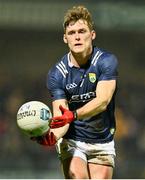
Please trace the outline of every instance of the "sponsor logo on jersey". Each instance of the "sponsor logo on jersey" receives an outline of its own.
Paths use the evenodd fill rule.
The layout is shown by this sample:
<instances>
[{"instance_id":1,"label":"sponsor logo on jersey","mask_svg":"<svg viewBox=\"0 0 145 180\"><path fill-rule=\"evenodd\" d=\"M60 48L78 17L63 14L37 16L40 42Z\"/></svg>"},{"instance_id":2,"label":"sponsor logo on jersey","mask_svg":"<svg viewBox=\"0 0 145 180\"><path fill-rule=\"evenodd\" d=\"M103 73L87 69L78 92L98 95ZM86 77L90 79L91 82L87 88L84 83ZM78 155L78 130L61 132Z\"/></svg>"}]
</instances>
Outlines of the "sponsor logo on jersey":
<instances>
[{"instance_id":1,"label":"sponsor logo on jersey","mask_svg":"<svg viewBox=\"0 0 145 180\"><path fill-rule=\"evenodd\" d=\"M89 101L94 98L96 97L96 92L88 92L88 93L77 95L73 95L70 100L70 102L85 102Z\"/></svg>"},{"instance_id":2,"label":"sponsor logo on jersey","mask_svg":"<svg viewBox=\"0 0 145 180\"><path fill-rule=\"evenodd\" d=\"M71 83L73 84L67 84L66 87L67 90L72 89L78 86L77 85L76 83Z\"/></svg>"},{"instance_id":3,"label":"sponsor logo on jersey","mask_svg":"<svg viewBox=\"0 0 145 180\"><path fill-rule=\"evenodd\" d=\"M89 73L88 76L89 74L89 78L90 82L94 83L95 81L96 83L96 74L94 73Z\"/></svg>"}]
</instances>

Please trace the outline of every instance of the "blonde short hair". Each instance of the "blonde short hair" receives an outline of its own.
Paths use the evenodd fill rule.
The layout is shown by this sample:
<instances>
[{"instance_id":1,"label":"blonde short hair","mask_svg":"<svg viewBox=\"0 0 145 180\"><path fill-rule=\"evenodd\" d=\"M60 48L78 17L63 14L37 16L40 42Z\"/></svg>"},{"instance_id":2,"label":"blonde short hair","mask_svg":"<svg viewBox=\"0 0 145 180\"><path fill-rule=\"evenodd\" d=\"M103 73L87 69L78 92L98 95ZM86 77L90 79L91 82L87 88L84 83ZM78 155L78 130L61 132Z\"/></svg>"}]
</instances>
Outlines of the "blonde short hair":
<instances>
[{"instance_id":1,"label":"blonde short hair","mask_svg":"<svg viewBox=\"0 0 145 180\"><path fill-rule=\"evenodd\" d=\"M75 22L79 20L80 19L86 21L90 30L93 30L94 23L93 23L91 14L90 13L86 7L82 6L74 6L73 8L69 9L68 10L65 15L64 18L63 26L64 30L65 33L67 27L70 23L71 22Z\"/></svg>"}]
</instances>

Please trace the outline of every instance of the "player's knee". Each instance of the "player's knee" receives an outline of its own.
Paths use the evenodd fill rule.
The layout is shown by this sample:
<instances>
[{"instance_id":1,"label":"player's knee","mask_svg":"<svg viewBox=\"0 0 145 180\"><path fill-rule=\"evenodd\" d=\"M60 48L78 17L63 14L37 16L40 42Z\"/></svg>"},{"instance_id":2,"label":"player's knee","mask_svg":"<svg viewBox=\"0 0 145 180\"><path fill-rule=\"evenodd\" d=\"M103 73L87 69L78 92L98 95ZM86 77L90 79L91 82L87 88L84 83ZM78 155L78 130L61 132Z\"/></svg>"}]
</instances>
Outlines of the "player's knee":
<instances>
[{"instance_id":1,"label":"player's knee","mask_svg":"<svg viewBox=\"0 0 145 180\"><path fill-rule=\"evenodd\" d=\"M93 179L112 179L113 172L113 168L110 166L105 166L102 168L103 169L90 174L92 180Z\"/></svg>"},{"instance_id":2,"label":"player's knee","mask_svg":"<svg viewBox=\"0 0 145 180\"><path fill-rule=\"evenodd\" d=\"M72 179L88 179L89 178L87 173L83 171L79 170L75 171L70 170L69 173L69 177Z\"/></svg>"}]
</instances>

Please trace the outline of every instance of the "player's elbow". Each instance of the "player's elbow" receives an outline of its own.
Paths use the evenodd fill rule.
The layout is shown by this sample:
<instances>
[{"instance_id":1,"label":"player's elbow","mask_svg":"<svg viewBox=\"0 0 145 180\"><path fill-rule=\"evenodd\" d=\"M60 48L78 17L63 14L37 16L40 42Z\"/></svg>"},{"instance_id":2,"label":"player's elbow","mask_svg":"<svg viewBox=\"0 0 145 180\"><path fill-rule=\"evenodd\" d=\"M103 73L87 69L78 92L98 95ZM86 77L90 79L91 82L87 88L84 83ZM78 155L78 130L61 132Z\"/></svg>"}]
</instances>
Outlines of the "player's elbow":
<instances>
[{"instance_id":1,"label":"player's elbow","mask_svg":"<svg viewBox=\"0 0 145 180\"><path fill-rule=\"evenodd\" d=\"M100 108L101 113L102 112L106 110L108 105L108 101L107 100L103 100L105 101L102 101Z\"/></svg>"}]
</instances>

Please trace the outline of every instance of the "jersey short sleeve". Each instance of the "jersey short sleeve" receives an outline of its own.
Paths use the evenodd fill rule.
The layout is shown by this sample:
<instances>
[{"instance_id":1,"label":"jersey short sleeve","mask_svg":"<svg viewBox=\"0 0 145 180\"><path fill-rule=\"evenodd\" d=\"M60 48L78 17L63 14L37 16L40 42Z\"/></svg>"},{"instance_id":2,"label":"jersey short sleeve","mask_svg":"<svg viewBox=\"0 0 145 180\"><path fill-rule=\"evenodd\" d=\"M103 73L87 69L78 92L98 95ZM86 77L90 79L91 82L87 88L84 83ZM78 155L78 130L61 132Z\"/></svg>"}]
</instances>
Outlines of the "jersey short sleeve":
<instances>
[{"instance_id":1,"label":"jersey short sleeve","mask_svg":"<svg viewBox=\"0 0 145 180\"><path fill-rule=\"evenodd\" d=\"M53 100L62 99L66 99L66 96L64 91L62 82L63 80L62 76L56 68L52 68L48 73L47 80L47 87L51 96Z\"/></svg>"},{"instance_id":2,"label":"jersey short sleeve","mask_svg":"<svg viewBox=\"0 0 145 180\"><path fill-rule=\"evenodd\" d=\"M100 58L98 62L100 75L98 80L100 81L103 80L112 80L117 78L118 72L118 62L116 56L115 56L112 54L106 53L108 54L106 54Z\"/></svg>"}]
</instances>

